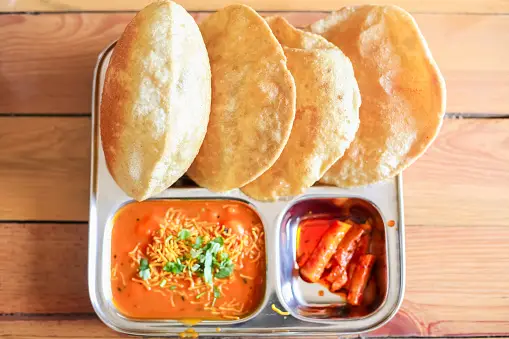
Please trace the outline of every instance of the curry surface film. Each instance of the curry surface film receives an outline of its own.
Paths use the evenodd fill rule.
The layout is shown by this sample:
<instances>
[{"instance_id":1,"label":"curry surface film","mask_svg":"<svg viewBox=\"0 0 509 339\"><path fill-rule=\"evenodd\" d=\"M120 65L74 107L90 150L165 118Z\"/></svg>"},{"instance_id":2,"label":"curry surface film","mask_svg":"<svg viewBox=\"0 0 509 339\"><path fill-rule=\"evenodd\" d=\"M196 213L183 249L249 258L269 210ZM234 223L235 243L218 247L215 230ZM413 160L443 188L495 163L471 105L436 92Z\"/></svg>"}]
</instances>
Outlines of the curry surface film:
<instances>
[{"instance_id":1,"label":"curry surface film","mask_svg":"<svg viewBox=\"0 0 509 339\"><path fill-rule=\"evenodd\" d=\"M151 201L131 203L121 208L114 218L112 234L111 269L111 286L114 304L125 317L143 319L214 320L221 319L234 320L243 319L258 309L264 297L266 275L265 236L261 220L255 211L243 202L232 200L151 200Z\"/></svg>"}]
</instances>

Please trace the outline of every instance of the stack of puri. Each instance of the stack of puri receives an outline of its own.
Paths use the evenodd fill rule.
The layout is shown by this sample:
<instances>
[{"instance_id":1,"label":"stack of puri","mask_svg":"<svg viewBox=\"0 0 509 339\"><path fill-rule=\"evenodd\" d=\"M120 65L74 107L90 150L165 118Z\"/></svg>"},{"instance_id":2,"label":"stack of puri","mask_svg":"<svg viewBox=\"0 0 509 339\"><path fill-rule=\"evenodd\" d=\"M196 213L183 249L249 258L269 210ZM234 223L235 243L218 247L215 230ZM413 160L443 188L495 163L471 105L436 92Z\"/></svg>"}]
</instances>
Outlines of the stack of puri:
<instances>
[{"instance_id":1,"label":"stack of puri","mask_svg":"<svg viewBox=\"0 0 509 339\"><path fill-rule=\"evenodd\" d=\"M185 10L174 2L164 1L147 6L132 20L116 45L107 73L102 99L100 122L102 141L108 167L114 179L127 194L139 200L158 194L185 173L200 186L218 193L240 188L247 195L259 200L271 200L300 194L317 181L343 187L366 185L394 177L422 154L434 139L441 125L445 109L445 85L440 73L414 20L409 14L395 6L364 6L344 8L302 30L293 27L282 17L263 18L247 5L231 5L211 14L198 26Z\"/></svg>"},{"instance_id":2,"label":"stack of puri","mask_svg":"<svg viewBox=\"0 0 509 339\"><path fill-rule=\"evenodd\" d=\"M297 195L316 182L343 154L353 140L359 124L360 95L351 63L337 47L318 35L294 29L284 18L275 17L265 20L249 7L241 5L233 5L212 14L200 26L209 53L212 75L212 100L210 122L204 142L197 157L187 173L199 185L214 191L224 191L240 187L244 193L258 200L274 200L280 197Z\"/></svg>"}]
</instances>

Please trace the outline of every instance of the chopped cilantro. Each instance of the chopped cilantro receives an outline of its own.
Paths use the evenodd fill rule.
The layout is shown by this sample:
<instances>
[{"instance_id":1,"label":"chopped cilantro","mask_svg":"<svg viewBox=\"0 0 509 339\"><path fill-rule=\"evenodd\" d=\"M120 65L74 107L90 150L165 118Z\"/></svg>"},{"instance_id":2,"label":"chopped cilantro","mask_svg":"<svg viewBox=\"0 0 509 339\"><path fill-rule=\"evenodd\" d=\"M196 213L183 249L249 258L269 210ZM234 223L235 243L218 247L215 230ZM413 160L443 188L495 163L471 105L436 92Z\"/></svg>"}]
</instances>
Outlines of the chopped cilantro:
<instances>
[{"instance_id":1,"label":"chopped cilantro","mask_svg":"<svg viewBox=\"0 0 509 339\"><path fill-rule=\"evenodd\" d=\"M178 234L178 239L181 240L185 240L191 236L191 234L190 230L185 229L181 229Z\"/></svg>"},{"instance_id":2,"label":"chopped cilantro","mask_svg":"<svg viewBox=\"0 0 509 339\"><path fill-rule=\"evenodd\" d=\"M147 259L145 258L141 258L140 261L140 265L139 269L141 270L148 269L149 267L149 263Z\"/></svg>"},{"instance_id":3,"label":"chopped cilantro","mask_svg":"<svg viewBox=\"0 0 509 339\"><path fill-rule=\"evenodd\" d=\"M140 261L139 270L138 274L141 279L146 280L150 279L151 275L149 264L148 260L145 258L141 258Z\"/></svg>"},{"instance_id":4,"label":"chopped cilantro","mask_svg":"<svg viewBox=\"0 0 509 339\"><path fill-rule=\"evenodd\" d=\"M212 242L210 243L211 245L209 249L208 248L208 252L209 252L214 255L218 253L221 249L222 246L218 243L216 242Z\"/></svg>"},{"instance_id":5,"label":"chopped cilantro","mask_svg":"<svg viewBox=\"0 0 509 339\"><path fill-rule=\"evenodd\" d=\"M203 237L202 236L198 236L195 241L194 245L193 246L194 249L199 249L202 245L203 241Z\"/></svg>"},{"instance_id":6,"label":"chopped cilantro","mask_svg":"<svg viewBox=\"0 0 509 339\"><path fill-rule=\"evenodd\" d=\"M213 287L214 294L214 298L219 298L221 295L219 288L216 286Z\"/></svg>"},{"instance_id":7,"label":"chopped cilantro","mask_svg":"<svg viewBox=\"0 0 509 339\"><path fill-rule=\"evenodd\" d=\"M147 280L151 278L151 276L150 269L144 269L139 271L139 277L144 280Z\"/></svg>"},{"instance_id":8,"label":"chopped cilantro","mask_svg":"<svg viewBox=\"0 0 509 339\"><path fill-rule=\"evenodd\" d=\"M197 249L193 248L190 252L191 258L195 259L199 257L202 253L203 251L201 249Z\"/></svg>"},{"instance_id":9,"label":"chopped cilantro","mask_svg":"<svg viewBox=\"0 0 509 339\"><path fill-rule=\"evenodd\" d=\"M233 272L234 266L234 265L230 258L229 258L222 260L220 264L218 270L215 274L215 277L220 279L229 277Z\"/></svg>"},{"instance_id":10,"label":"chopped cilantro","mask_svg":"<svg viewBox=\"0 0 509 339\"><path fill-rule=\"evenodd\" d=\"M208 252L209 250L214 255L216 254L221 250L224 243L224 239L221 237L217 237L205 245L204 250Z\"/></svg>"},{"instance_id":11,"label":"chopped cilantro","mask_svg":"<svg viewBox=\"0 0 509 339\"><path fill-rule=\"evenodd\" d=\"M204 279L207 284L212 284L212 255L211 251L207 251L205 255L204 264Z\"/></svg>"},{"instance_id":12,"label":"chopped cilantro","mask_svg":"<svg viewBox=\"0 0 509 339\"><path fill-rule=\"evenodd\" d=\"M217 237L210 242L212 242L217 243L222 246L223 244L224 246L224 239L221 237Z\"/></svg>"},{"instance_id":13,"label":"chopped cilantro","mask_svg":"<svg viewBox=\"0 0 509 339\"><path fill-rule=\"evenodd\" d=\"M176 285L172 285L171 287L170 285L170 290L174 290L178 288L177 287Z\"/></svg>"},{"instance_id":14,"label":"chopped cilantro","mask_svg":"<svg viewBox=\"0 0 509 339\"><path fill-rule=\"evenodd\" d=\"M167 262L163 268L164 271L169 272L174 274L178 274L183 272L185 267L186 266L181 263L180 259L176 259L178 260L174 262Z\"/></svg>"}]
</instances>

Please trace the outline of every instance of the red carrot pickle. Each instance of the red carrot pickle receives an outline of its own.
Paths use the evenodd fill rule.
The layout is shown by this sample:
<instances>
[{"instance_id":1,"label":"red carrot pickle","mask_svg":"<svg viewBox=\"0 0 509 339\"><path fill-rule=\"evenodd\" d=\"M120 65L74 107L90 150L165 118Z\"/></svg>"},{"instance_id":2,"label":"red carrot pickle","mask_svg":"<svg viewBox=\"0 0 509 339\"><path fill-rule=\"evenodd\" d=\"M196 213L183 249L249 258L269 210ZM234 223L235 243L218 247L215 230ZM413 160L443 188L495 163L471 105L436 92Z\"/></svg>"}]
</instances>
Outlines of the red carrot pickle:
<instances>
[{"instance_id":1,"label":"red carrot pickle","mask_svg":"<svg viewBox=\"0 0 509 339\"><path fill-rule=\"evenodd\" d=\"M361 304L362 299L364 290L367 284L370 277L372 268L375 262L375 256L370 254L366 254L361 256L357 264L351 281L348 295L347 300L349 304L357 306Z\"/></svg>"},{"instance_id":2,"label":"red carrot pickle","mask_svg":"<svg viewBox=\"0 0 509 339\"><path fill-rule=\"evenodd\" d=\"M363 218L342 218L326 217L314 218L310 216L299 224L297 232L297 262L301 278L308 283L319 283L331 292L343 297L352 308L352 314L365 314L371 305L378 301L378 288L376 280L371 273L377 257L370 252L373 232L380 233L380 227L374 224L381 218L367 216ZM359 209L342 200L340 206L348 206L348 211ZM323 295L323 290L319 290L319 295ZM379 236L376 240L383 240L383 234L381 239Z\"/></svg>"},{"instance_id":3,"label":"red carrot pickle","mask_svg":"<svg viewBox=\"0 0 509 339\"><path fill-rule=\"evenodd\" d=\"M323 235L315 248L300 270L301 277L305 280L311 282L317 282L324 272L326 266L336 251L339 244L351 227L351 225L341 222L337 220L333 220L328 228Z\"/></svg>"}]
</instances>

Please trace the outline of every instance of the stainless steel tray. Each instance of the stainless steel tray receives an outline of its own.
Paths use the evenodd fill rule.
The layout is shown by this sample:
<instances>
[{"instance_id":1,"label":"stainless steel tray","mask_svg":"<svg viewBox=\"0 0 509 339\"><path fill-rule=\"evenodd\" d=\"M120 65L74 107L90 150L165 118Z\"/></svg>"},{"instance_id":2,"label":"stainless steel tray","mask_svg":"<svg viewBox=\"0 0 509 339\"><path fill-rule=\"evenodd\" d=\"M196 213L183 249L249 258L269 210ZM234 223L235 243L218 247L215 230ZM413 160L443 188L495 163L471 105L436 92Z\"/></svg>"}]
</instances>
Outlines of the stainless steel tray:
<instances>
[{"instance_id":1,"label":"stainless steel tray","mask_svg":"<svg viewBox=\"0 0 509 339\"><path fill-rule=\"evenodd\" d=\"M155 198L210 198L241 199L255 208L260 215L266 232L267 268L266 296L260 311L251 320L235 322L204 321L192 327L197 334L208 336L291 336L300 335L307 336L331 334L351 334L369 331L379 327L391 319L398 310L403 298L405 278L403 202L402 195L402 176L367 187L348 189L326 186L311 187L306 193L295 198L271 203L259 202L246 196L237 189L220 195L199 187L171 187ZM299 302L295 297L298 289L285 272L288 266L292 264L295 255L292 251L292 226L289 222L288 213L294 205L314 199L329 199L343 197L361 198L370 202L378 209L383 220L385 235L386 274L387 284L386 294L380 306L367 316L350 319L338 317L309 317L298 310ZM129 319L120 314L113 304L110 284L111 218L119 207L132 200L117 186L107 170L100 140L99 127L99 105L105 74L114 43L100 54L95 70L92 106L92 148L88 273L88 283L91 302L98 316L106 325L120 332L138 335L174 336L185 332L189 326L173 320L143 320ZM289 312L290 316L281 316L271 309L272 303ZM389 220L395 220L396 227L385 226Z\"/></svg>"}]
</instances>

